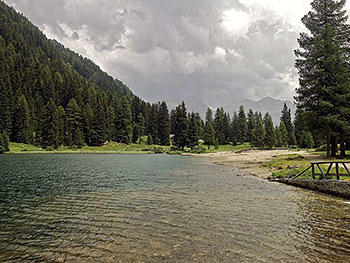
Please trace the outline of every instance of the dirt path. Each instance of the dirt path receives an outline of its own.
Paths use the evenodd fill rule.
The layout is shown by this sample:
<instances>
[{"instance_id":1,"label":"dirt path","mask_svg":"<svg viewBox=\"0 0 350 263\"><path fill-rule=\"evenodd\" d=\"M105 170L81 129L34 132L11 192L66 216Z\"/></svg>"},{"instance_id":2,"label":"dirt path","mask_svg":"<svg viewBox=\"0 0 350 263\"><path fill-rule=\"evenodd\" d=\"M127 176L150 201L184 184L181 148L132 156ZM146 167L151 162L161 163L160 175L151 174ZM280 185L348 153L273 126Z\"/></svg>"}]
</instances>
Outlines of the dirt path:
<instances>
[{"instance_id":1,"label":"dirt path","mask_svg":"<svg viewBox=\"0 0 350 263\"><path fill-rule=\"evenodd\" d=\"M310 154L305 151L281 150L251 150L240 153L228 152L224 152L205 154L200 156L206 156L211 159L214 163L236 167L252 175L257 176L263 178L267 178L273 174L270 171L262 166L263 164L268 162L277 156L286 155L299 154L305 156L310 156Z\"/></svg>"}]
</instances>

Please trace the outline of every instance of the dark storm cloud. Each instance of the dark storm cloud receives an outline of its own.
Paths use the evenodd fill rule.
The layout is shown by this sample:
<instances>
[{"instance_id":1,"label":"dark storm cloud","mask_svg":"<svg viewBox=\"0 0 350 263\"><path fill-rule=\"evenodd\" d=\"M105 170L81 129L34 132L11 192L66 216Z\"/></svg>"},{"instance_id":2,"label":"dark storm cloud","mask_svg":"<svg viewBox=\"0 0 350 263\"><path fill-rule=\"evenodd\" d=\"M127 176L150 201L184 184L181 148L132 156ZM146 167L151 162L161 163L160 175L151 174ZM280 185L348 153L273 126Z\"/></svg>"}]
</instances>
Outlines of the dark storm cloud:
<instances>
[{"instance_id":1,"label":"dark storm cloud","mask_svg":"<svg viewBox=\"0 0 350 263\"><path fill-rule=\"evenodd\" d=\"M262 97L269 96L285 99L291 99L297 84L297 77L293 68L294 62L293 50L297 47L296 40L300 28L284 15L281 5L275 10L255 4L254 0L241 1L182 0L172 1L158 0L138 1L78 0L6 0L6 2L25 14L32 22L40 27L51 38L55 38L70 48L92 59L111 75L127 83L136 94L148 100L154 101L168 99L200 99L213 106L224 105L243 98L258 99Z\"/></svg>"}]
</instances>

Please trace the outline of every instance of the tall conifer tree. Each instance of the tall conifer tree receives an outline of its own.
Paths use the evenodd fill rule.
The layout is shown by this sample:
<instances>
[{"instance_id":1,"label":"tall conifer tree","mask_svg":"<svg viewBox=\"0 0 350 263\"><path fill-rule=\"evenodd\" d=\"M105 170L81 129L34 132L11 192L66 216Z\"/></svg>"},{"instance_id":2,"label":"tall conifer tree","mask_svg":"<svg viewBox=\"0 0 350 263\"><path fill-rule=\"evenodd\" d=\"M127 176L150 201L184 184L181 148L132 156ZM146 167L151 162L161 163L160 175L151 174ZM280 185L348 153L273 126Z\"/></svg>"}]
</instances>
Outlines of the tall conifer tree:
<instances>
[{"instance_id":1,"label":"tall conifer tree","mask_svg":"<svg viewBox=\"0 0 350 263\"><path fill-rule=\"evenodd\" d=\"M33 131L31 126L31 122L29 109L27 101L24 95L20 95L22 96L19 96L14 116L14 120L13 139L16 142L28 143L27 144L33 143L34 139L33 138Z\"/></svg>"},{"instance_id":2,"label":"tall conifer tree","mask_svg":"<svg viewBox=\"0 0 350 263\"><path fill-rule=\"evenodd\" d=\"M159 108L158 121L158 130L159 144L162 145L170 145L170 119L168 109L166 104L164 101L160 104Z\"/></svg>"},{"instance_id":3,"label":"tall conifer tree","mask_svg":"<svg viewBox=\"0 0 350 263\"><path fill-rule=\"evenodd\" d=\"M299 85L296 98L298 108L303 109L310 124L314 130L324 130L326 135L327 143L327 157L330 157L330 150L331 136L335 133L340 133L341 137L349 129L350 111L350 83L349 79L350 37L350 25L347 23L348 17L344 8L346 0L313 0L311 4L312 10L301 19L303 23L309 31L309 33L301 33L298 41L300 48L294 52L297 55L296 66L299 72Z\"/></svg>"},{"instance_id":4,"label":"tall conifer tree","mask_svg":"<svg viewBox=\"0 0 350 263\"><path fill-rule=\"evenodd\" d=\"M177 105L174 115L174 126L175 124L174 131L174 144L178 147L184 150L184 147L188 145L189 141L189 124L187 116L187 110L184 102L182 102L178 107Z\"/></svg>"},{"instance_id":5,"label":"tall conifer tree","mask_svg":"<svg viewBox=\"0 0 350 263\"><path fill-rule=\"evenodd\" d=\"M242 143L246 141L247 141L248 129L247 121L243 106L240 106L238 114L238 124L237 122L238 128L238 141Z\"/></svg>"}]
</instances>

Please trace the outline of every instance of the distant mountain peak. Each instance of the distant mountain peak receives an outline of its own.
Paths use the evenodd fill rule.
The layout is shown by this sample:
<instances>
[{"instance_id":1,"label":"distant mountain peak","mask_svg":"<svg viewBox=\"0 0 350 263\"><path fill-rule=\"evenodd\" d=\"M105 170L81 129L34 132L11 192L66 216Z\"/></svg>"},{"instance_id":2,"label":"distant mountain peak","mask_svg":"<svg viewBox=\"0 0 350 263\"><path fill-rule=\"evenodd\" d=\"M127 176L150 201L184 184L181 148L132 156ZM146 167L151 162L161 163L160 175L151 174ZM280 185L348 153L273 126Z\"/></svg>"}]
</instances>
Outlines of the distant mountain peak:
<instances>
[{"instance_id":1,"label":"distant mountain peak","mask_svg":"<svg viewBox=\"0 0 350 263\"><path fill-rule=\"evenodd\" d=\"M251 109L255 112L256 111L260 112L264 115L268 111L272 117L273 121L275 125L279 124L280 120L281 112L285 103L286 103L288 108L290 109L293 117L296 109L295 105L291 102L292 101L276 99L272 97L268 96L261 99L257 101L254 101L249 99L245 99L237 101L231 104L224 107L225 111L231 114L236 111L236 113L241 105L244 107L246 114L250 108Z\"/></svg>"}]
</instances>

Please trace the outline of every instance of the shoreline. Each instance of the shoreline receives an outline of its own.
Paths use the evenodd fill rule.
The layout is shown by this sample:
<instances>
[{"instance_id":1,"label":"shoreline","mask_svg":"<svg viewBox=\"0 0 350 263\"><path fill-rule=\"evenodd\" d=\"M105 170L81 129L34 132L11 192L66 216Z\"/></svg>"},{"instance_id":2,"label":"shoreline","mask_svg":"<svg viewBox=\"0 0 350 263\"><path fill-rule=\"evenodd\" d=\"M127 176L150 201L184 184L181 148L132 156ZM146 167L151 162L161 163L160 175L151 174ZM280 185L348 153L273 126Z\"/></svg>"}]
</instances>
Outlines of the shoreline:
<instances>
[{"instance_id":1,"label":"shoreline","mask_svg":"<svg viewBox=\"0 0 350 263\"><path fill-rule=\"evenodd\" d=\"M280 156L293 155L297 154L305 157L307 156L311 156L311 154L305 151L298 151L289 149L281 150L250 150L239 152L222 152L203 154L186 154L184 155L207 157L211 161L216 164L229 166L237 168L245 172L249 175L255 176L259 178L266 179L272 178L272 172L268 168L263 166L269 162L273 159Z\"/></svg>"}]
</instances>

